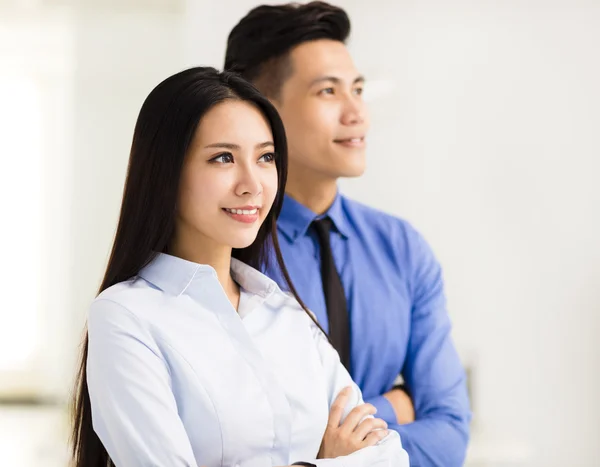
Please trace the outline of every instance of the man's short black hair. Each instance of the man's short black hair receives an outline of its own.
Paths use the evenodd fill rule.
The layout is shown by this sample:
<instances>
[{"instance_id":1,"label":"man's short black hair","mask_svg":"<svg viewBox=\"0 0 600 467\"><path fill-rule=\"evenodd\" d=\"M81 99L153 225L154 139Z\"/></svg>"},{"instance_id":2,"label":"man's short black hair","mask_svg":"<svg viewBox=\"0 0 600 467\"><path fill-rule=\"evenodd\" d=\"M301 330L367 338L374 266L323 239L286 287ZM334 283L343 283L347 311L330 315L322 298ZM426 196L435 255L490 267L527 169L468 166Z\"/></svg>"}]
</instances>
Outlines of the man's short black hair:
<instances>
[{"instance_id":1,"label":"man's short black hair","mask_svg":"<svg viewBox=\"0 0 600 467\"><path fill-rule=\"evenodd\" d=\"M284 82L293 72L289 54L292 48L305 42L321 39L329 39L345 43L350 33L350 21L346 12L340 8L321 1L315 1L305 4L291 3L280 5L261 5L251 10L231 31L228 38L224 69L230 71L237 72L257 86L268 97L277 98Z\"/></svg>"}]
</instances>

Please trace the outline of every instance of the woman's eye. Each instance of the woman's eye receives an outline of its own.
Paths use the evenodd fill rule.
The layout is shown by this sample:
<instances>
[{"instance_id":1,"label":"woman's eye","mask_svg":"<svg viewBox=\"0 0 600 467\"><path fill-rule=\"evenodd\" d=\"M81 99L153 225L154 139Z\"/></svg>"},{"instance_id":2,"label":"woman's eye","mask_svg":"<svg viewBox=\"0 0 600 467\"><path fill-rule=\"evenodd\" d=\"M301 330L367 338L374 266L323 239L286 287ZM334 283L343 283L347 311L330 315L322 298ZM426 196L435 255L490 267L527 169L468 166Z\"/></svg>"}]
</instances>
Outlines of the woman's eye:
<instances>
[{"instance_id":1,"label":"woman's eye","mask_svg":"<svg viewBox=\"0 0 600 467\"><path fill-rule=\"evenodd\" d=\"M334 89L331 87L320 90L319 93L320 95L329 94L334 94Z\"/></svg>"},{"instance_id":2,"label":"woman's eye","mask_svg":"<svg viewBox=\"0 0 600 467\"><path fill-rule=\"evenodd\" d=\"M269 163L274 161L276 156L275 155L274 153L266 153L260 157L259 161L261 161Z\"/></svg>"},{"instance_id":3,"label":"woman's eye","mask_svg":"<svg viewBox=\"0 0 600 467\"><path fill-rule=\"evenodd\" d=\"M354 90L355 94L360 96L361 95L363 94L363 88L355 88Z\"/></svg>"},{"instance_id":4,"label":"woman's eye","mask_svg":"<svg viewBox=\"0 0 600 467\"><path fill-rule=\"evenodd\" d=\"M211 159L210 162L223 163L233 163L233 155L230 153L223 153Z\"/></svg>"}]
</instances>

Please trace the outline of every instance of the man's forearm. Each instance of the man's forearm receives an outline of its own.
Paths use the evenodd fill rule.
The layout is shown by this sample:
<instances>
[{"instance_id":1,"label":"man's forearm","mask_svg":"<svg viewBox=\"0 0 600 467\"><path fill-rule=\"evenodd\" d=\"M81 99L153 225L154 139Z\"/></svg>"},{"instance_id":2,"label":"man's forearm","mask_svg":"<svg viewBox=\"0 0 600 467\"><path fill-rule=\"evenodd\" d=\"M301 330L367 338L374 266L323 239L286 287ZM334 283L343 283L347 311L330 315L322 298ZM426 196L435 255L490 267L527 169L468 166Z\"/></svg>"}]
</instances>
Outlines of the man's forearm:
<instances>
[{"instance_id":1,"label":"man's forearm","mask_svg":"<svg viewBox=\"0 0 600 467\"><path fill-rule=\"evenodd\" d=\"M460 467L464 464L469 437L469 427L467 421L445 416L441 418L426 418L407 425L389 425L389 429L393 429L400 434L403 447L409 453L410 467Z\"/></svg>"},{"instance_id":2,"label":"man's forearm","mask_svg":"<svg viewBox=\"0 0 600 467\"><path fill-rule=\"evenodd\" d=\"M375 416L384 420L390 425L393 424L397 424L397 418L393 407L389 400L383 395L375 397L369 399L365 399L365 402L371 404L376 407L377 411Z\"/></svg>"}]
</instances>

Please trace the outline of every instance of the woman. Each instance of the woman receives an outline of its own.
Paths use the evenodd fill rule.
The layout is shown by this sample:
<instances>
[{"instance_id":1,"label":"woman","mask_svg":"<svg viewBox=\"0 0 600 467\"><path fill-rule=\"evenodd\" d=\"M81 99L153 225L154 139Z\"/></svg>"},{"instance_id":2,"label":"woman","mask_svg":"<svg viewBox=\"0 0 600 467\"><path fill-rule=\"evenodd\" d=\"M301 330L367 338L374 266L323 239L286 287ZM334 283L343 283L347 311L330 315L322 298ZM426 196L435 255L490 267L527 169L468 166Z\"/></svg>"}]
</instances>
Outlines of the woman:
<instances>
[{"instance_id":1,"label":"woman","mask_svg":"<svg viewBox=\"0 0 600 467\"><path fill-rule=\"evenodd\" d=\"M375 408L366 404L316 322L297 298L281 292L275 283L257 271L270 256L271 246L286 278L275 232L275 221L282 205L287 165L286 141L282 124L274 108L252 86L236 76L209 68L195 68L176 74L155 87L143 104L135 129L117 234L99 295L91 307L75 402L74 454L77 467L105 467L110 460L117 466L228 466L255 467L299 465L336 466L409 466L397 433L387 433L384 421L372 417Z\"/></svg>"}]
</instances>

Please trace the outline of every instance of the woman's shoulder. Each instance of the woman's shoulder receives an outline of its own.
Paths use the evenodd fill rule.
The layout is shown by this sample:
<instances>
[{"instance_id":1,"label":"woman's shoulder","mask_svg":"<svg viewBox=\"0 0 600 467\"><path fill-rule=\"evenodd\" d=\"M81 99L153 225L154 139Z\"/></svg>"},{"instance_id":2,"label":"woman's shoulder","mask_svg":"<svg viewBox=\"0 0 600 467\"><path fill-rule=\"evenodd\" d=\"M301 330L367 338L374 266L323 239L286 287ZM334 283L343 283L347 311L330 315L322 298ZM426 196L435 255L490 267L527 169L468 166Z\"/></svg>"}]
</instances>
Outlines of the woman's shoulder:
<instances>
[{"instance_id":1,"label":"woman's shoulder","mask_svg":"<svg viewBox=\"0 0 600 467\"><path fill-rule=\"evenodd\" d=\"M95 301L100 301L104 300L113 301L117 303L143 300L147 295L152 294L152 287L149 283L137 276L135 276L127 280L115 284L103 290L95 299Z\"/></svg>"},{"instance_id":2,"label":"woman's shoulder","mask_svg":"<svg viewBox=\"0 0 600 467\"><path fill-rule=\"evenodd\" d=\"M94 314L98 315L102 315L105 319L109 319L114 316L124 314L133 316L138 320L143 320L150 315L151 310L159 306L162 301L162 294L160 290L154 287L146 281L136 276L125 281L112 285L101 292L94 300L91 305L88 317Z\"/></svg>"}]
</instances>

